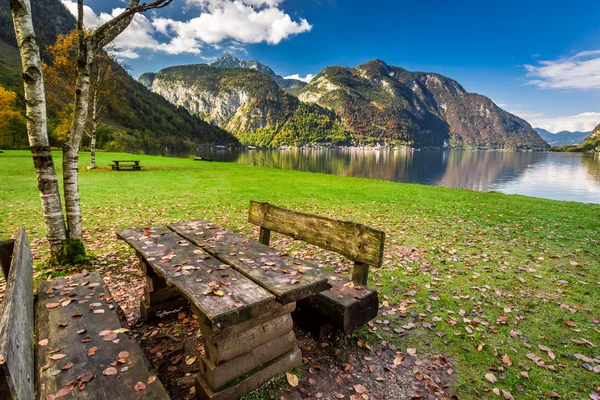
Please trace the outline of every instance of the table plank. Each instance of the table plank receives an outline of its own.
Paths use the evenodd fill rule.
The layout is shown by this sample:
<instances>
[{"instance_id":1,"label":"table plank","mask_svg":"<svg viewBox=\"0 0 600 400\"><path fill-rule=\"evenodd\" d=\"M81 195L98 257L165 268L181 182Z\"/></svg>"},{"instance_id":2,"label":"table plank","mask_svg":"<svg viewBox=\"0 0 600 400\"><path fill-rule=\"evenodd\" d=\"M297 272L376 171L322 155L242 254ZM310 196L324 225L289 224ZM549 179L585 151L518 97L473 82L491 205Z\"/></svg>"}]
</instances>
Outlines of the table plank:
<instances>
[{"instance_id":1,"label":"table plank","mask_svg":"<svg viewBox=\"0 0 600 400\"><path fill-rule=\"evenodd\" d=\"M172 224L168 224L169 228L223 262L230 265L237 270L275 295L278 301L284 304L290 303L318 293L330 288L327 275L314 265L301 260L293 259L270 247L241 236L205 221L194 221Z\"/></svg>"},{"instance_id":2,"label":"table plank","mask_svg":"<svg viewBox=\"0 0 600 400\"><path fill-rule=\"evenodd\" d=\"M117 235L128 243L143 256L149 266L170 285L190 301L199 317L204 318L212 325L223 328L251 319L263 313L274 301L274 296L236 270L218 260L180 236L164 227L154 227L147 229L131 229L117 232ZM221 285L215 290L224 292L222 296L205 294L210 288L211 281Z\"/></svg>"}]
</instances>

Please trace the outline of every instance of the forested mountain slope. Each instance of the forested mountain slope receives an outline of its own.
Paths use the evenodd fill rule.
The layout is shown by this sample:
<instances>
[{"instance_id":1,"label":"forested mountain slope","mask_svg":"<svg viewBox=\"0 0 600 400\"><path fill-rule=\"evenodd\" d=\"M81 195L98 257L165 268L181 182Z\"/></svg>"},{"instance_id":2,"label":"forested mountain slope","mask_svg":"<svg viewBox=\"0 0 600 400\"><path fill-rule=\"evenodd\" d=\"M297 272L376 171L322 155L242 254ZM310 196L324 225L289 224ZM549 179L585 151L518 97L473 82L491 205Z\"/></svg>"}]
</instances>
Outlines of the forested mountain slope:
<instances>
[{"instance_id":1,"label":"forested mountain slope","mask_svg":"<svg viewBox=\"0 0 600 400\"><path fill-rule=\"evenodd\" d=\"M146 89L143 85L136 81L116 62L115 67L120 82L122 101L110 111L109 120L111 127L102 129L98 140L101 147L108 147L113 150L124 150L133 152L162 153L166 148L170 152L188 152L203 144L238 144L237 138L217 126L209 124L197 117L190 114L184 109L173 105L160 96ZM75 26L75 19L59 0L36 0L31 2L35 28L42 48L43 58L48 62L52 62L51 57L43 50L46 46L55 42L57 35L69 33ZM9 0L0 0L0 85L22 95L23 92L18 54L9 6ZM54 126L53 119L58 111L49 103L50 129Z\"/></svg>"}]
</instances>

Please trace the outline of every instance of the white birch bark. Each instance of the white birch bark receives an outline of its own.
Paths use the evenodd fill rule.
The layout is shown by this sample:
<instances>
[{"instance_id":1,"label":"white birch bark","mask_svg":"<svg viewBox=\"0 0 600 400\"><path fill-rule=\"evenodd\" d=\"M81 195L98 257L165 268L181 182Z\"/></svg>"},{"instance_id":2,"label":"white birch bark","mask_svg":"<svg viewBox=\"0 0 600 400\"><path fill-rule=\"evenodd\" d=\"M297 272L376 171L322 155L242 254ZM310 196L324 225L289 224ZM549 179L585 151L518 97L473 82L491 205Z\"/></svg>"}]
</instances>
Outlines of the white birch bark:
<instances>
[{"instance_id":1,"label":"white birch bark","mask_svg":"<svg viewBox=\"0 0 600 400\"><path fill-rule=\"evenodd\" d=\"M95 90L93 94L92 105L92 111L90 131L91 142L90 147L90 169L94 169L97 168L95 160L96 144L96 132L98 124L98 120L99 116L98 111L98 90Z\"/></svg>"},{"instance_id":2,"label":"white birch bark","mask_svg":"<svg viewBox=\"0 0 600 400\"><path fill-rule=\"evenodd\" d=\"M37 177L42 207L42 211L48 240L52 254L56 258L66 236L65 226L57 178L47 134L46 103L41 60L32 21L30 0L10 0L10 6L14 23L17 41L21 57L23 73L25 95L28 136Z\"/></svg>"}]
</instances>

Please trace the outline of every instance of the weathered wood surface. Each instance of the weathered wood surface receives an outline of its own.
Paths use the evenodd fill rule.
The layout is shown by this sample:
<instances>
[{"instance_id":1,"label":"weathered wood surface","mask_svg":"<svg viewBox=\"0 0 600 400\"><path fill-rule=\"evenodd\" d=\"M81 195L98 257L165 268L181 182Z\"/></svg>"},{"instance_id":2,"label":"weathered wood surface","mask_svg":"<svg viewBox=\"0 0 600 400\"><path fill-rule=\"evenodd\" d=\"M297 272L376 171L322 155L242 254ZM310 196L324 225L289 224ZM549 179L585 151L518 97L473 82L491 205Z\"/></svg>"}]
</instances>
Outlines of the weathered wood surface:
<instances>
[{"instance_id":1,"label":"weathered wood surface","mask_svg":"<svg viewBox=\"0 0 600 400\"><path fill-rule=\"evenodd\" d=\"M288 256L270 247L241 236L205 221L195 221L172 224L168 224L169 228L223 262L231 266L276 296L278 301L285 304L310 296L330 288L326 277L320 269L312 264Z\"/></svg>"},{"instance_id":2,"label":"weathered wood surface","mask_svg":"<svg viewBox=\"0 0 600 400\"><path fill-rule=\"evenodd\" d=\"M82 274L40 282L38 289L38 299L36 309L36 354L38 377L37 399L45 400L62 389L74 385L72 392L64 398L107 399L168 399L169 397L158 379L149 384L149 378L154 377L150 372L148 363L141 348L122 331L116 304L98 273ZM145 390L136 391L135 386L139 381L147 385ZM106 375L109 367L117 368L114 375ZM80 384L85 386L80 390Z\"/></svg>"},{"instance_id":3,"label":"weathered wood surface","mask_svg":"<svg viewBox=\"0 0 600 400\"><path fill-rule=\"evenodd\" d=\"M203 378L210 387L214 389L221 387L230 381L251 371L258 366L263 364L293 349L295 345L295 335L293 330L262 345L255 347L248 352L237 357L227 362L216 365L207 357L201 356L200 361L201 370Z\"/></svg>"},{"instance_id":4,"label":"weathered wood surface","mask_svg":"<svg viewBox=\"0 0 600 400\"><path fill-rule=\"evenodd\" d=\"M229 386L220 391L213 391L199 374L196 378L196 391L197 395L200 400L231 400L238 399L250 392L258 388L271 379L301 364L302 358L300 350L297 348L263 366L263 368L249 376L233 386Z\"/></svg>"},{"instance_id":5,"label":"weathered wood surface","mask_svg":"<svg viewBox=\"0 0 600 400\"><path fill-rule=\"evenodd\" d=\"M249 222L267 229L293 237L332 251L338 252L351 260L378 267L382 264L385 233L364 225L346 221L340 221L281 208L265 203L251 201L249 211Z\"/></svg>"},{"instance_id":6,"label":"weathered wood surface","mask_svg":"<svg viewBox=\"0 0 600 400\"><path fill-rule=\"evenodd\" d=\"M0 313L0 399L30 400L34 398L34 382L35 378L34 365L34 347L33 343L34 311L33 284L33 260L25 232L22 228L17 235L11 260L10 270L6 277L6 290Z\"/></svg>"},{"instance_id":7,"label":"weathered wood surface","mask_svg":"<svg viewBox=\"0 0 600 400\"><path fill-rule=\"evenodd\" d=\"M177 234L163 227L146 229L132 229L117 232L118 236L128 243L143 256L145 260L155 273L161 277L172 287L188 299L200 318L219 328L234 325L262 314L267 306L274 301L274 296L233 268L219 261ZM215 287L210 295L211 287Z\"/></svg>"},{"instance_id":8,"label":"weathered wood surface","mask_svg":"<svg viewBox=\"0 0 600 400\"><path fill-rule=\"evenodd\" d=\"M239 334L257 326L287 314L291 314L296 308L296 303L289 303L285 305L281 305L280 303L275 302L266 308L264 313L252 319L221 329L204 324L200 324L200 329L203 336L206 340L212 343L216 343L235 335Z\"/></svg>"},{"instance_id":9,"label":"weathered wood surface","mask_svg":"<svg viewBox=\"0 0 600 400\"><path fill-rule=\"evenodd\" d=\"M367 285L368 281L369 266L366 264L359 262L355 262L354 265L352 275L352 281L358 284L365 285Z\"/></svg>"},{"instance_id":10,"label":"weathered wood surface","mask_svg":"<svg viewBox=\"0 0 600 400\"><path fill-rule=\"evenodd\" d=\"M209 359L216 365L233 359L241 355L249 352L256 347L269 342L293 330L293 322L290 314L286 314L236 335L215 343L207 339L205 343L205 349Z\"/></svg>"},{"instance_id":11,"label":"weathered wood surface","mask_svg":"<svg viewBox=\"0 0 600 400\"><path fill-rule=\"evenodd\" d=\"M0 242L0 268L1 266L3 276L6 278L9 274L10 264L14 247L15 240L4 240Z\"/></svg>"},{"instance_id":12,"label":"weathered wood surface","mask_svg":"<svg viewBox=\"0 0 600 400\"><path fill-rule=\"evenodd\" d=\"M297 303L297 310L294 314L294 318L303 325L308 325L319 322L318 315L325 319L335 327L348 334L352 333L355 329L365 324L377 316L379 304L377 291L368 288L357 284L347 279L333 275L330 277L331 289L305 299Z\"/></svg>"}]
</instances>

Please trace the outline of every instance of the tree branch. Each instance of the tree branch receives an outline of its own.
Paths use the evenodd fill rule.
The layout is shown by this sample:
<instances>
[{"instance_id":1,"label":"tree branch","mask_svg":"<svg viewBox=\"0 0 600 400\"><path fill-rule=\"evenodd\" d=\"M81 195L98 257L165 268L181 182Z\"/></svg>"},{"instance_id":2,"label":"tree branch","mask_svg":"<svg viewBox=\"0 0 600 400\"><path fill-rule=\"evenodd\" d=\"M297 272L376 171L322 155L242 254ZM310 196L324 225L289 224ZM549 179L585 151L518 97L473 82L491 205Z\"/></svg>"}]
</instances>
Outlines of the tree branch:
<instances>
[{"instance_id":1,"label":"tree branch","mask_svg":"<svg viewBox=\"0 0 600 400\"><path fill-rule=\"evenodd\" d=\"M164 8L174 1L172 0L157 0L147 3L139 4L140 0L130 0L128 8L120 14L96 29L92 35L91 40L95 51L98 51L110 43L121 33L128 27L135 14L145 12L154 9Z\"/></svg>"}]
</instances>

